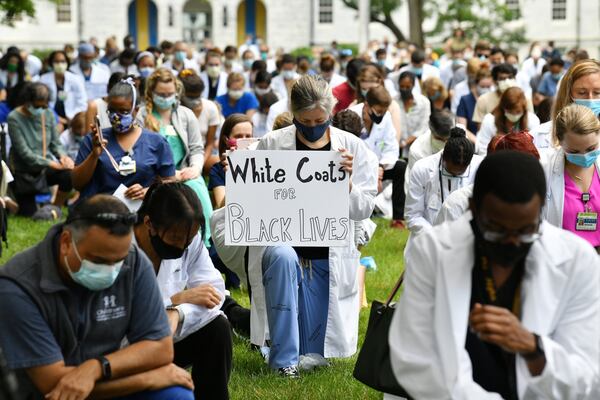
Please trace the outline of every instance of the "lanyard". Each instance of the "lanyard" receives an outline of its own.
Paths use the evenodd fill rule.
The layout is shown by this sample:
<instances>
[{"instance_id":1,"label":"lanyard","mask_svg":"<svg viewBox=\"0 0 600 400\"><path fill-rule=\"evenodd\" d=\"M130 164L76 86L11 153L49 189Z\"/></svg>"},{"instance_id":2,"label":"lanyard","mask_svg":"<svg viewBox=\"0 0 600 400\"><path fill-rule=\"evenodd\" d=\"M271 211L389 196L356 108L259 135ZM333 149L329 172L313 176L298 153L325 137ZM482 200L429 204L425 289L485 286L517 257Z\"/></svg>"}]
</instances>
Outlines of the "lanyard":
<instances>
[{"instance_id":1,"label":"lanyard","mask_svg":"<svg viewBox=\"0 0 600 400\"><path fill-rule=\"evenodd\" d=\"M481 268L484 274L485 278L485 287L488 299L492 305L497 302L497 290L493 278L492 273L487 257L483 256L481 258ZM518 266L516 267L521 269L518 276L519 283L516 289L513 301L512 310L513 314L520 318L521 308L521 287L524 270Z\"/></svg>"},{"instance_id":2,"label":"lanyard","mask_svg":"<svg viewBox=\"0 0 600 400\"><path fill-rule=\"evenodd\" d=\"M582 195L581 199L583 203L585 212L590 212L591 210L590 206L588 204L591 198L591 194L589 192L587 193L582 193Z\"/></svg>"}]
</instances>

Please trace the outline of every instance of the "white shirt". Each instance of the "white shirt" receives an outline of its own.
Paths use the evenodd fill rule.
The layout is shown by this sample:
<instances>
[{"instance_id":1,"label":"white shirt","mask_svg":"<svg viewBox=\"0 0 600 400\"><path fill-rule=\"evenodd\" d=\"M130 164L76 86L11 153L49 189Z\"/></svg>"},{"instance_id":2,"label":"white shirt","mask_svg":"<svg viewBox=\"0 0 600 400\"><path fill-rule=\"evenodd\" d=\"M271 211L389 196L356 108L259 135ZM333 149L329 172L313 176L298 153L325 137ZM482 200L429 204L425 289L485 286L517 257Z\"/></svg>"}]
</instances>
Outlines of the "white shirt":
<instances>
[{"instance_id":1,"label":"white shirt","mask_svg":"<svg viewBox=\"0 0 600 400\"><path fill-rule=\"evenodd\" d=\"M273 104L270 108L267 116L266 123L267 132L273 131L273 126L274 122L278 115L289 111L289 101L286 97Z\"/></svg>"},{"instance_id":2,"label":"white shirt","mask_svg":"<svg viewBox=\"0 0 600 400\"><path fill-rule=\"evenodd\" d=\"M530 132L534 140L534 144L540 153L541 155L550 151L555 147L553 143L552 134L553 125L552 120L546 122L541 124Z\"/></svg>"},{"instance_id":3,"label":"white shirt","mask_svg":"<svg viewBox=\"0 0 600 400\"><path fill-rule=\"evenodd\" d=\"M213 101L203 98L202 99L202 110L198 118L203 141L206 147L207 135L210 126L219 126L221 121L219 111L217 105Z\"/></svg>"},{"instance_id":4,"label":"white shirt","mask_svg":"<svg viewBox=\"0 0 600 400\"><path fill-rule=\"evenodd\" d=\"M110 68L111 74L117 72L121 72L127 75L131 75L135 77L140 76L137 66L133 64L127 67L127 68L120 64L120 63L118 58L111 62L109 66Z\"/></svg>"},{"instance_id":5,"label":"white shirt","mask_svg":"<svg viewBox=\"0 0 600 400\"><path fill-rule=\"evenodd\" d=\"M259 138L265 135L271 129L267 129L267 114L263 113L259 111L254 113L252 118L253 128L253 137Z\"/></svg>"},{"instance_id":6,"label":"white shirt","mask_svg":"<svg viewBox=\"0 0 600 400\"><path fill-rule=\"evenodd\" d=\"M529 57L523 62L521 70L524 76L524 80L526 79L528 83L533 78L537 76L537 75L541 75L543 68L546 63L546 60L542 58L538 58L537 64L535 64L533 58Z\"/></svg>"},{"instance_id":7,"label":"white shirt","mask_svg":"<svg viewBox=\"0 0 600 400\"><path fill-rule=\"evenodd\" d=\"M215 98L222 95L227 93L227 81L228 77L227 73L221 72L219 76L217 83L216 81L217 89ZM208 98L209 94L210 83L210 79L206 72L201 72L200 76L203 81L205 87L201 97Z\"/></svg>"},{"instance_id":8,"label":"white shirt","mask_svg":"<svg viewBox=\"0 0 600 400\"><path fill-rule=\"evenodd\" d=\"M477 134L476 153L483 156L487 155L487 148L492 139L497 133L497 129L495 123L495 116L492 114L486 114L482 121L480 129ZM528 126L527 128L530 132L537 128L540 124L539 119L534 113L528 112L527 116L528 120Z\"/></svg>"},{"instance_id":9,"label":"white shirt","mask_svg":"<svg viewBox=\"0 0 600 400\"><path fill-rule=\"evenodd\" d=\"M406 195L405 216L408 228L414 234L419 233L432 226L444 202L452 192L470 184L474 183L476 172L483 158L475 154L470 164L462 175L455 177L450 177L443 170L441 159L442 151L416 162L411 171L410 176L409 189Z\"/></svg>"},{"instance_id":10,"label":"white shirt","mask_svg":"<svg viewBox=\"0 0 600 400\"><path fill-rule=\"evenodd\" d=\"M94 100L95 105L96 103L97 111L97 115L99 119L101 129L104 129L112 127L112 126L109 119L107 109L108 111L108 105L106 101L102 98L99 98Z\"/></svg>"},{"instance_id":11,"label":"white shirt","mask_svg":"<svg viewBox=\"0 0 600 400\"><path fill-rule=\"evenodd\" d=\"M431 112L430 103L429 99L422 95L418 94L414 96L414 101L413 105L409 110L405 110L404 104L402 100L397 101L400 107L400 116L402 140L406 140L411 136L419 137L420 136L429 130L429 120ZM409 150L405 147L402 151L402 156L407 157Z\"/></svg>"},{"instance_id":12,"label":"white shirt","mask_svg":"<svg viewBox=\"0 0 600 400\"><path fill-rule=\"evenodd\" d=\"M341 84L347 81L347 78L337 73L333 73L333 74L329 82L329 84L332 89Z\"/></svg>"},{"instance_id":13,"label":"white shirt","mask_svg":"<svg viewBox=\"0 0 600 400\"><path fill-rule=\"evenodd\" d=\"M451 110L453 114L456 114L458 106L459 106L461 98L466 95L470 94L470 89L468 79L458 83L454 88L454 91L451 102Z\"/></svg>"},{"instance_id":14,"label":"white shirt","mask_svg":"<svg viewBox=\"0 0 600 400\"><path fill-rule=\"evenodd\" d=\"M87 81L78 64L73 64L70 69L71 72L82 77L86 91L88 100L93 100L107 95L107 88L110 77L110 70L104 66L92 64L91 71L91 75Z\"/></svg>"},{"instance_id":15,"label":"white shirt","mask_svg":"<svg viewBox=\"0 0 600 400\"><path fill-rule=\"evenodd\" d=\"M57 90L56 81L54 72L50 72L43 74L40 78L40 82L45 84L48 88L50 93L49 107L54 109L57 99L62 96L63 100L65 113L67 118L71 119L78 113L86 111L88 106L87 101L88 99L83 79L82 77L67 70L64 75L63 92L58 94Z\"/></svg>"},{"instance_id":16,"label":"white shirt","mask_svg":"<svg viewBox=\"0 0 600 400\"><path fill-rule=\"evenodd\" d=\"M289 98L286 83L281 73L272 79L271 86L272 89L279 99L285 99L287 102L288 96ZM295 71L293 80L299 79L300 75Z\"/></svg>"},{"instance_id":17,"label":"white shirt","mask_svg":"<svg viewBox=\"0 0 600 400\"><path fill-rule=\"evenodd\" d=\"M60 134L59 138L62 145L68 156L73 160L75 160L79 151L81 140L82 139L78 140L71 134L70 129L66 129Z\"/></svg>"},{"instance_id":18,"label":"white shirt","mask_svg":"<svg viewBox=\"0 0 600 400\"><path fill-rule=\"evenodd\" d=\"M443 204L441 209L436 218L434 225L439 225L446 222L457 220L467 212L469 208L469 200L472 196L473 190L473 185L468 185L455 191L450 194Z\"/></svg>"},{"instance_id":19,"label":"white shirt","mask_svg":"<svg viewBox=\"0 0 600 400\"><path fill-rule=\"evenodd\" d=\"M356 113L360 118L363 127L361 137L367 145L367 146L377 157L379 164L383 165L385 169L389 169L393 168L399 157L399 146L390 113L386 111L380 124L372 124L371 132L367 133L364 127L363 111L364 103L360 103L351 107L350 110Z\"/></svg>"},{"instance_id":20,"label":"white shirt","mask_svg":"<svg viewBox=\"0 0 600 400\"><path fill-rule=\"evenodd\" d=\"M199 66L194 60L191 60L187 58L183 60L183 69L191 69L197 73L198 74L200 73ZM176 76L178 75L180 71L175 69L173 65L173 60L169 60L164 63L163 62L162 68L166 68L172 70L172 71Z\"/></svg>"},{"instance_id":21,"label":"white shirt","mask_svg":"<svg viewBox=\"0 0 600 400\"><path fill-rule=\"evenodd\" d=\"M413 88L413 95L421 94L421 84L426 80L431 77L440 78L440 70L436 67L432 65L425 63L422 68L422 72L421 79L416 78L414 87ZM395 73L393 79L390 75L390 78L398 88L398 79L401 74L406 71L411 71L412 66L410 63L398 71L397 78Z\"/></svg>"}]
</instances>

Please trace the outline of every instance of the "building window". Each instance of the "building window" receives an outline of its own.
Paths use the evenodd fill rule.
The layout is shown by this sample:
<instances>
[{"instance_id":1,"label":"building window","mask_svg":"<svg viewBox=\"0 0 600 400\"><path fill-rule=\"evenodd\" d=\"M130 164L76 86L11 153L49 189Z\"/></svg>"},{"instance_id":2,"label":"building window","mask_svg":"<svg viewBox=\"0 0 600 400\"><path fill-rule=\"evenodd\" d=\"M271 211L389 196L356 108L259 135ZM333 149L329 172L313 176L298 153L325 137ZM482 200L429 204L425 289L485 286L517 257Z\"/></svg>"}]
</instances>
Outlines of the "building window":
<instances>
[{"instance_id":1,"label":"building window","mask_svg":"<svg viewBox=\"0 0 600 400\"><path fill-rule=\"evenodd\" d=\"M333 23L333 0L319 0L319 22L322 23Z\"/></svg>"},{"instance_id":2,"label":"building window","mask_svg":"<svg viewBox=\"0 0 600 400\"><path fill-rule=\"evenodd\" d=\"M508 9L512 14L512 19L518 19L521 17L519 4L519 0L506 0L506 6Z\"/></svg>"},{"instance_id":3,"label":"building window","mask_svg":"<svg viewBox=\"0 0 600 400\"><path fill-rule=\"evenodd\" d=\"M71 22L71 0L60 0L57 4L57 21L60 22Z\"/></svg>"},{"instance_id":4,"label":"building window","mask_svg":"<svg viewBox=\"0 0 600 400\"><path fill-rule=\"evenodd\" d=\"M168 8L168 25L169 27L173 27L174 25L174 13L173 8L174 7L170 6Z\"/></svg>"},{"instance_id":5,"label":"building window","mask_svg":"<svg viewBox=\"0 0 600 400\"><path fill-rule=\"evenodd\" d=\"M227 27L228 25L228 11L227 6L223 6L223 27Z\"/></svg>"},{"instance_id":6,"label":"building window","mask_svg":"<svg viewBox=\"0 0 600 400\"><path fill-rule=\"evenodd\" d=\"M552 5L552 19L555 20L565 20L566 18L566 0L553 0Z\"/></svg>"}]
</instances>

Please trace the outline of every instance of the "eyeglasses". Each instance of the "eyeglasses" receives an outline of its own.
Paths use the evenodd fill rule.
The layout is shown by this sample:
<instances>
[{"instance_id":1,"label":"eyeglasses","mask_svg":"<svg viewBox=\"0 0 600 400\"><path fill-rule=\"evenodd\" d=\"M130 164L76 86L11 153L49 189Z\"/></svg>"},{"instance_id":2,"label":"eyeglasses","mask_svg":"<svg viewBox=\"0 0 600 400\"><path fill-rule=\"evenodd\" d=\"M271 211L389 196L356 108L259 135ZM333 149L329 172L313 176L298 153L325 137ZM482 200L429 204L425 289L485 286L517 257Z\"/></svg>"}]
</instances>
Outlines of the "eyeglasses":
<instances>
[{"instance_id":1,"label":"eyeglasses","mask_svg":"<svg viewBox=\"0 0 600 400\"><path fill-rule=\"evenodd\" d=\"M504 231L500 232L495 230L487 229L482 226L482 222L479 222L479 226L483 237L485 241L496 243L500 243L506 241L507 238L512 237L517 238L520 243L526 244L530 244L538 240L543 235L539 230L541 222L538 220L537 224L536 222L535 232ZM529 229L528 227L523 230Z\"/></svg>"}]
</instances>

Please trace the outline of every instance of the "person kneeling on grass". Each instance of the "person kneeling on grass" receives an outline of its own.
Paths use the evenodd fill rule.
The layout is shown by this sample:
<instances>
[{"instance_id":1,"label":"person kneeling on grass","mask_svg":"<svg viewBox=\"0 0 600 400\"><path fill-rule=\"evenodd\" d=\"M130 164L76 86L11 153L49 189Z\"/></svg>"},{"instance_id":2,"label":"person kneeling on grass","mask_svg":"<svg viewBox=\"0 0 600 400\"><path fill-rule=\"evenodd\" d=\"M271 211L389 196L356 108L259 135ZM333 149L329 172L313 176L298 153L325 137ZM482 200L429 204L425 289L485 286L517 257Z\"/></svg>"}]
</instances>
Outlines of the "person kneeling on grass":
<instances>
[{"instance_id":1,"label":"person kneeling on grass","mask_svg":"<svg viewBox=\"0 0 600 400\"><path fill-rule=\"evenodd\" d=\"M147 257L135 246L131 246L133 226L136 218L122 202L110 196L98 195L84 200L75 206L64 224L55 225L39 244L13 257L0 271L0 285L2 333L0 337L0 347L5 351L8 367L18 373L19 392L29 399L77 399L96 398L193 400L193 383L190 374L173 364L173 339L152 266ZM129 343L128 347L120 348L124 337Z\"/></svg>"},{"instance_id":2,"label":"person kneeling on grass","mask_svg":"<svg viewBox=\"0 0 600 400\"><path fill-rule=\"evenodd\" d=\"M228 399L228 384L232 363L232 347L231 328L221 309L225 299L225 285L220 273L215 269L202 239L206 232L201 203L193 189L182 183L165 183L151 186L138 213L138 222L134 229L136 242L149 257L154 267L175 342L175 363L183 367L191 366L196 398L213 400Z\"/></svg>"}]
</instances>

